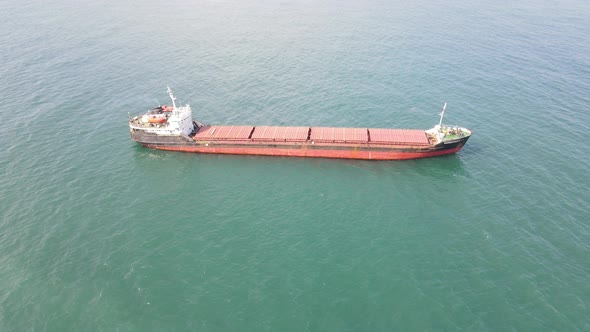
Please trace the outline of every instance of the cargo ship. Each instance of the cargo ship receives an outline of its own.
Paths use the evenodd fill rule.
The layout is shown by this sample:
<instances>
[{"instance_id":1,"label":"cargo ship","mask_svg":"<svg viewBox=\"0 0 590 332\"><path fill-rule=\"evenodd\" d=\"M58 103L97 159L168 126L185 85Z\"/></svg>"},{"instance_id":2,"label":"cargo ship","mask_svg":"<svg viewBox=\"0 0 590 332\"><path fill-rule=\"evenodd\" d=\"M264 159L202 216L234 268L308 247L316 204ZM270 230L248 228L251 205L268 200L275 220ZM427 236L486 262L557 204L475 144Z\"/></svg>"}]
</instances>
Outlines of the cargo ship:
<instances>
[{"instance_id":1,"label":"cargo ship","mask_svg":"<svg viewBox=\"0 0 590 332\"><path fill-rule=\"evenodd\" d=\"M292 126L206 125L192 118L190 105L177 105L172 91L168 87L168 92L172 105L156 107L129 119L130 134L132 139L145 147L155 149L199 153L220 154L278 156L379 160L394 160L424 158L451 154L460 151L471 135L471 130L457 126L447 126L442 123L446 105L443 106L439 123L429 130L407 129L316 127Z\"/></svg>"}]
</instances>

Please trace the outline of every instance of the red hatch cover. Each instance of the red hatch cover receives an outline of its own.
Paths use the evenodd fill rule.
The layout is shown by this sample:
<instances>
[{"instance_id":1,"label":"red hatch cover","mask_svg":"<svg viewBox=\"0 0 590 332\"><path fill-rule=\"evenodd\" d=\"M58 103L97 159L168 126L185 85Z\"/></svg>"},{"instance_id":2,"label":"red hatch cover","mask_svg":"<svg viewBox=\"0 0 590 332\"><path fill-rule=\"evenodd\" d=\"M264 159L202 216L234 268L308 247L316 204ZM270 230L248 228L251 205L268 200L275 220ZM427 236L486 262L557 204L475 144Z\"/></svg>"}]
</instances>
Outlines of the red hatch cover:
<instances>
[{"instance_id":1,"label":"red hatch cover","mask_svg":"<svg viewBox=\"0 0 590 332\"><path fill-rule=\"evenodd\" d=\"M195 140L245 140L249 138L252 131L254 127L252 126L207 126L200 129L199 131L194 137Z\"/></svg>"},{"instance_id":2,"label":"red hatch cover","mask_svg":"<svg viewBox=\"0 0 590 332\"><path fill-rule=\"evenodd\" d=\"M309 127L291 127L269 126L257 126L254 130L252 137L253 140L272 141L306 141L308 136Z\"/></svg>"},{"instance_id":3,"label":"red hatch cover","mask_svg":"<svg viewBox=\"0 0 590 332\"><path fill-rule=\"evenodd\" d=\"M310 139L316 142L324 142L347 143L368 143L368 138L367 129L363 128L347 128L325 127L312 127Z\"/></svg>"},{"instance_id":4,"label":"red hatch cover","mask_svg":"<svg viewBox=\"0 0 590 332\"><path fill-rule=\"evenodd\" d=\"M369 128L370 137L370 141L375 143L396 144L404 144L427 145L429 144L428 138L423 130L399 129L383 129Z\"/></svg>"}]
</instances>

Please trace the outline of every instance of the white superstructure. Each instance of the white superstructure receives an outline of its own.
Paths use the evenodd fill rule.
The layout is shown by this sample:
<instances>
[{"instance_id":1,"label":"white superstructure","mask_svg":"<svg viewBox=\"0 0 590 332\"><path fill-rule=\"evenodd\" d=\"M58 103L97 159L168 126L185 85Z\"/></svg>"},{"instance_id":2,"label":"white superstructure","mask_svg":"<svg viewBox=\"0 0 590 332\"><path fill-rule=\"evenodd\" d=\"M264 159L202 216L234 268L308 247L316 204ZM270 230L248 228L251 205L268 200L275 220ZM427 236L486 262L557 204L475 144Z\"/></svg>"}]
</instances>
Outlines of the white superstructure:
<instances>
[{"instance_id":1,"label":"white superstructure","mask_svg":"<svg viewBox=\"0 0 590 332\"><path fill-rule=\"evenodd\" d=\"M172 135L176 136L183 135L188 135L192 133L195 125L193 122L191 109L189 105L177 107L175 101L176 99L168 86L168 93L172 102L172 106L161 106L152 110L151 110L140 116L136 116L129 121L130 131L138 130L147 133L151 133L161 135Z\"/></svg>"}]
</instances>

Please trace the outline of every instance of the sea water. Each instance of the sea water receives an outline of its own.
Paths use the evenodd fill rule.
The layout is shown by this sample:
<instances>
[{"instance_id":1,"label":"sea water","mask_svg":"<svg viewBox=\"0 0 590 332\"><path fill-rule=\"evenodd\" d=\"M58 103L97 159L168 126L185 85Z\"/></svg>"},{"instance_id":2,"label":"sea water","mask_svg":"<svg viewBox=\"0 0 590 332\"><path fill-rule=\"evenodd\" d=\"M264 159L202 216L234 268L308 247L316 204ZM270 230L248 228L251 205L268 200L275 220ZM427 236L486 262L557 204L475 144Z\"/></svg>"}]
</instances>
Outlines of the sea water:
<instances>
[{"instance_id":1,"label":"sea water","mask_svg":"<svg viewBox=\"0 0 590 332\"><path fill-rule=\"evenodd\" d=\"M0 331L499 331L590 331L590 211L589 177L590 5L587 1L352 1L143 1L139 2L17 1L0 1L0 98ZM168 101L165 86L171 86L181 104L190 103L195 118L209 124L429 128L437 123L441 106L447 101L445 124L466 126L475 132L463 150L455 155L421 160L384 162L189 154L148 150L130 140L126 118Z\"/></svg>"}]
</instances>

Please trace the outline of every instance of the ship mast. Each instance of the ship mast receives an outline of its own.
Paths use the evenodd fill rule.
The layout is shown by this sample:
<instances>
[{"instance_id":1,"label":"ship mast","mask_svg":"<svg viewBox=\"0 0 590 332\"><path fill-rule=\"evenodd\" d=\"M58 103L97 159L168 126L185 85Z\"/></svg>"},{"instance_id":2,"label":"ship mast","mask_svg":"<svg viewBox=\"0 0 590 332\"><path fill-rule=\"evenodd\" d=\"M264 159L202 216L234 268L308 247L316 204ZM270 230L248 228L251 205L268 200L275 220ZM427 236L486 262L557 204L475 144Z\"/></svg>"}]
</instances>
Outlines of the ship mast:
<instances>
[{"instance_id":1,"label":"ship mast","mask_svg":"<svg viewBox=\"0 0 590 332\"><path fill-rule=\"evenodd\" d=\"M176 111L175 99L176 99L173 95L172 91L168 85L167 87L167 91L172 101L174 111L175 109Z\"/></svg>"},{"instance_id":2,"label":"ship mast","mask_svg":"<svg viewBox=\"0 0 590 332\"><path fill-rule=\"evenodd\" d=\"M441 112L440 114L439 129L442 125L442 123L444 114L447 104L446 102L445 102Z\"/></svg>"}]
</instances>

